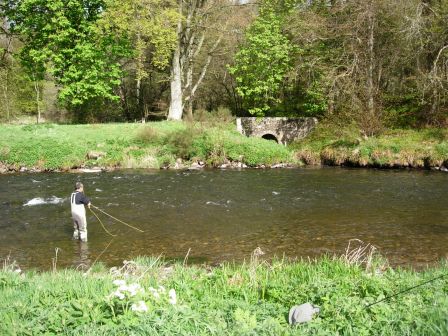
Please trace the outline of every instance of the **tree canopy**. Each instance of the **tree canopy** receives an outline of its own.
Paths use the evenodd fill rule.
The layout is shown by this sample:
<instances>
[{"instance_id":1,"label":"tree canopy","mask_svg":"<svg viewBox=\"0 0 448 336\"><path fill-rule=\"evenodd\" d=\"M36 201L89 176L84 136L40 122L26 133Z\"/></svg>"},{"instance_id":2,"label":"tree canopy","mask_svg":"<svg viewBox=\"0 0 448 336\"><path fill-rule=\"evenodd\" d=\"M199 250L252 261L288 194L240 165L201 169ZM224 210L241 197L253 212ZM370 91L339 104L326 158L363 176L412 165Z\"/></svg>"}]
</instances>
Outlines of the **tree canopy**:
<instances>
[{"instance_id":1,"label":"tree canopy","mask_svg":"<svg viewBox=\"0 0 448 336\"><path fill-rule=\"evenodd\" d=\"M17 34L23 43L23 47L20 51L20 60L30 75L38 79L43 79L46 74L52 77L60 88L59 97L63 104L73 106L79 105L92 98L116 99L113 89L119 82L121 75L121 68L119 60L129 54L129 48L122 36L98 30L97 21L105 9L105 4L104 0L86 1L60 0L8 0L6 14L11 23L11 31Z\"/></svg>"},{"instance_id":2,"label":"tree canopy","mask_svg":"<svg viewBox=\"0 0 448 336\"><path fill-rule=\"evenodd\" d=\"M132 120L136 118L157 118L169 116L173 119L194 115L195 111L229 108L235 115L310 116L355 122L366 135L377 133L388 127L418 127L426 125L446 125L448 112L448 31L447 27L448 5L445 1L427 0L334 0L292 1L266 0L242 3L225 0L92 0L7 0L0 3L3 22L0 42L1 54L0 73L7 82L1 87L2 117L39 108L39 104L20 104L24 99L12 83L20 77L24 86L34 93L36 100L49 100L48 83L56 85L60 103L75 116L88 109L92 120ZM50 103L42 103L44 110Z\"/></svg>"}]
</instances>

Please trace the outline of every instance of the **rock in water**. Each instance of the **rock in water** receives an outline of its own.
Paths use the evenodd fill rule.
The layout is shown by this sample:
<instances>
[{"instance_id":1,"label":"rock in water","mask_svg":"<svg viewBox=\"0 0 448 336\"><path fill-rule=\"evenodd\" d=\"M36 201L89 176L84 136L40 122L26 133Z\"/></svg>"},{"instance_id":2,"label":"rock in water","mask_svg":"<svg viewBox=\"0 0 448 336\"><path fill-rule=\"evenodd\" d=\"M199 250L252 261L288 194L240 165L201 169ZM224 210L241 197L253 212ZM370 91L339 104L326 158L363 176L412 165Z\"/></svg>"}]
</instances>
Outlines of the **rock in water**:
<instances>
[{"instance_id":1,"label":"rock in water","mask_svg":"<svg viewBox=\"0 0 448 336\"><path fill-rule=\"evenodd\" d=\"M312 320L314 315L319 313L320 309L316 307L309 303L305 303L305 304L295 306L290 309L289 316L289 324L293 325L295 324L308 322Z\"/></svg>"},{"instance_id":2,"label":"rock in water","mask_svg":"<svg viewBox=\"0 0 448 336\"><path fill-rule=\"evenodd\" d=\"M201 165L197 162L193 162L189 168L187 169L190 170L199 170L205 167Z\"/></svg>"},{"instance_id":3,"label":"rock in water","mask_svg":"<svg viewBox=\"0 0 448 336\"><path fill-rule=\"evenodd\" d=\"M91 160L97 160L106 155L106 153L98 151L89 151L87 154L87 158Z\"/></svg>"}]
</instances>

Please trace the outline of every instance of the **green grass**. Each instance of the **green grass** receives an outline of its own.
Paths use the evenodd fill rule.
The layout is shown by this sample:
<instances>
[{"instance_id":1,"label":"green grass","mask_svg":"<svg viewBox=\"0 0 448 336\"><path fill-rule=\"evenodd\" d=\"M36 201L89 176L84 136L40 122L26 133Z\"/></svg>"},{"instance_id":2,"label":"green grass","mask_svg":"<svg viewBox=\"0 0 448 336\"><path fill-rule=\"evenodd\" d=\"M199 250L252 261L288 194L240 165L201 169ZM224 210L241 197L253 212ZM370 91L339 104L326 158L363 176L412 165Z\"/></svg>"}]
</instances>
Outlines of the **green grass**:
<instances>
[{"instance_id":1,"label":"green grass","mask_svg":"<svg viewBox=\"0 0 448 336\"><path fill-rule=\"evenodd\" d=\"M319 260L291 262L276 260L268 264L255 258L243 264L227 264L214 268L167 263L151 258L140 258L111 273L100 264L87 273L73 270L63 270L39 273L35 272L15 273L13 265L6 265L0 273L0 335L35 335L39 334L90 335L442 335L448 334L448 283L446 278L438 280L366 309L366 305L405 288L410 287L448 272L448 265L443 263L436 267L419 272L409 270L385 268L382 260L375 260L367 270L358 264L350 264L339 258L324 257ZM310 302L320 307L321 313L311 322L295 326L288 325L287 318L289 310L293 305ZM128 284L137 283L146 289L145 293L123 299L107 299L118 288L113 283L113 279L125 279ZM156 300L148 290L150 286L156 288L161 285L167 289L174 288L177 294L177 305L170 305L165 298ZM149 309L146 313L136 313L130 309L132 303L138 300L145 301Z\"/></svg>"},{"instance_id":2,"label":"green grass","mask_svg":"<svg viewBox=\"0 0 448 336\"><path fill-rule=\"evenodd\" d=\"M72 168L97 166L104 167L145 168L159 168L162 166L173 165L178 157L185 161L202 160L211 165L216 165L229 160L237 160L251 166L291 161L291 152L283 146L263 139L249 139L237 133L233 124L206 127L199 123L193 124L166 121L144 124L113 124L67 125L47 124L22 126L12 125L0 125L0 162L16 169L22 167L52 170L56 169L65 170ZM101 152L105 154L99 159L88 159L87 154L92 151Z\"/></svg>"},{"instance_id":3,"label":"green grass","mask_svg":"<svg viewBox=\"0 0 448 336\"><path fill-rule=\"evenodd\" d=\"M185 166L194 161L203 161L209 166L217 166L228 161L238 161L250 166L268 166L279 163L300 164L317 164L383 167L405 167L422 168L448 166L448 129L396 130L386 131L378 136L366 138L361 136L359 131L356 127L344 125L343 127L322 123L306 138L287 147L259 138L247 138L236 132L234 123L198 122L194 124L164 121L144 124L125 124L60 125L54 124L28 125L0 125L0 162L16 170L21 167L36 168L43 170L67 170L71 168L88 167L153 168L174 167L177 159L181 158ZM88 159L87 154L92 151L101 152L105 155L98 159Z\"/></svg>"},{"instance_id":4,"label":"green grass","mask_svg":"<svg viewBox=\"0 0 448 336\"><path fill-rule=\"evenodd\" d=\"M448 129L388 130L377 136L367 138L362 137L358 129L352 126L337 127L333 125L321 124L305 139L292 145L296 153L296 158L310 164L318 164L322 162L326 164L333 165L369 166L380 167L407 167L420 168L439 167L448 163Z\"/></svg>"}]
</instances>

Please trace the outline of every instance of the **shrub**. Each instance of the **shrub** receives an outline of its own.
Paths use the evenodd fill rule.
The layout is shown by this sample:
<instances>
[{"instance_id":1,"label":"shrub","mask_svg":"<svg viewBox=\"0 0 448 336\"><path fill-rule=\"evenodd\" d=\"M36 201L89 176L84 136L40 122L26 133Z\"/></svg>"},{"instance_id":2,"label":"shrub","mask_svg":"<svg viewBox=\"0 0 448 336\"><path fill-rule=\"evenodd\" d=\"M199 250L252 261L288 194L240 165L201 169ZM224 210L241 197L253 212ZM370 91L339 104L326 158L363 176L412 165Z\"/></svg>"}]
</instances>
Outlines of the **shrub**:
<instances>
[{"instance_id":1,"label":"shrub","mask_svg":"<svg viewBox=\"0 0 448 336\"><path fill-rule=\"evenodd\" d=\"M215 110L209 111L202 109L197 110L194 115L194 120L201 123L205 124L211 127L222 127L223 125L227 125L234 122L235 118L230 110L230 109L223 107L219 107Z\"/></svg>"},{"instance_id":2,"label":"shrub","mask_svg":"<svg viewBox=\"0 0 448 336\"><path fill-rule=\"evenodd\" d=\"M145 126L141 128L140 128L136 136L136 140L145 143L157 143L160 139L161 135L159 131L151 126Z\"/></svg>"},{"instance_id":3,"label":"shrub","mask_svg":"<svg viewBox=\"0 0 448 336\"><path fill-rule=\"evenodd\" d=\"M194 151L192 146L196 138L201 137L203 130L199 127L195 126L189 123L185 129L177 130L167 135L164 141L170 151L178 157L185 159L190 159Z\"/></svg>"}]
</instances>

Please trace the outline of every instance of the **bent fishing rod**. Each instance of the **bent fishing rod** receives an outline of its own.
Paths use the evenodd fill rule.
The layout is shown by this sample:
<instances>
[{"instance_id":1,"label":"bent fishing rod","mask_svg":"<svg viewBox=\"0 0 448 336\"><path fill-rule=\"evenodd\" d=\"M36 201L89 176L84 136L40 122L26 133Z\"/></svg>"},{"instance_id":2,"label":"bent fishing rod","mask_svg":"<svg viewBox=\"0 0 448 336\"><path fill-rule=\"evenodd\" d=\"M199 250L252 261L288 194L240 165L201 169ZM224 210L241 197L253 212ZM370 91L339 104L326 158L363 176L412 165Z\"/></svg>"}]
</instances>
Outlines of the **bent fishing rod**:
<instances>
[{"instance_id":1,"label":"bent fishing rod","mask_svg":"<svg viewBox=\"0 0 448 336\"><path fill-rule=\"evenodd\" d=\"M441 279L447 276L448 276L448 273L444 274L426 281L419 284L405 289L401 291L395 293L382 299L365 306L366 309L372 306L382 302L388 300L401 294L405 293L414 289L420 287L424 285L435 281L439 279Z\"/></svg>"},{"instance_id":2,"label":"bent fishing rod","mask_svg":"<svg viewBox=\"0 0 448 336\"><path fill-rule=\"evenodd\" d=\"M97 207L92 204L91 203L91 207L92 207L99 211L105 215L135 230L143 233L144 231L121 220L115 217L101 209ZM95 216L99 219L94 212L90 209Z\"/></svg>"},{"instance_id":3,"label":"bent fishing rod","mask_svg":"<svg viewBox=\"0 0 448 336\"><path fill-rule=\"evenodd\" d=\"M89 209L96 218L97 218L101 225L104 231L108 234L113 237L115 237L118 235L115 235L109 232L106 228L101 220L95 212L90 208Z\"/></svg>"}]
</instances>

